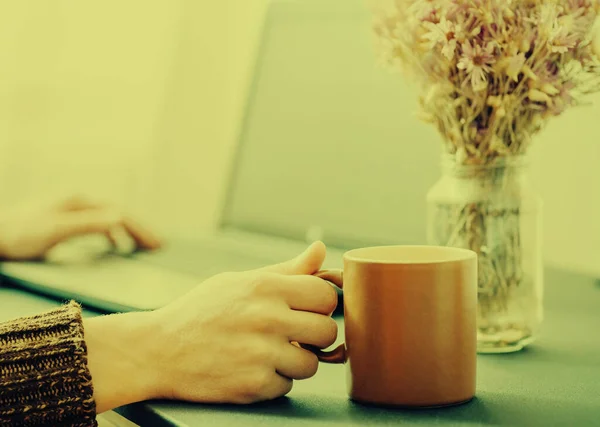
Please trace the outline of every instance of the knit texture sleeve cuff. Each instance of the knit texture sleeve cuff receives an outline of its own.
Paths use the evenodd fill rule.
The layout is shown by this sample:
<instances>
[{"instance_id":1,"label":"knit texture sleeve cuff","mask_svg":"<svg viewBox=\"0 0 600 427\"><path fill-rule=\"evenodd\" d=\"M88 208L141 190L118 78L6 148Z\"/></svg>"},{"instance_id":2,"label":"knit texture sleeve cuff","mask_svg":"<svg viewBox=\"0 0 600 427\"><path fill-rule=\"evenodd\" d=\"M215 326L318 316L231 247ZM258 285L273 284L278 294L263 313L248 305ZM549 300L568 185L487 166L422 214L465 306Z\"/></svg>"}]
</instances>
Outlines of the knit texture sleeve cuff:
<instances>
[{"instance_id":1,"label":"knit texture sleeve cuff","mask_svg":"<svg viewBox=\"0 0 600 427\"><path fill-rule=\"evenodd\" d=\"M77 303L71 302L59 308L36 316L22 318L0 324L0 426L49 426L82 427L97 426L91 376L87 364L87 352L84 337L81 308Z\"/></svg>"}]
</instances>

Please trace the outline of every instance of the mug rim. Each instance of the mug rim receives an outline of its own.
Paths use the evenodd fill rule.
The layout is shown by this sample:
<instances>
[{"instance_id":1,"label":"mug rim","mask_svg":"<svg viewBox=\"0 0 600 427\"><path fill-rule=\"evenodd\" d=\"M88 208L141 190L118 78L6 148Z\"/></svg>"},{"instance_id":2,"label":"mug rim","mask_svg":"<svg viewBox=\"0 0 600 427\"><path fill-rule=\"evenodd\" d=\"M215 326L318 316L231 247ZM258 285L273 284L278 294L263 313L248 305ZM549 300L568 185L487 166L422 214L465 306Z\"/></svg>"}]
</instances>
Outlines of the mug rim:
<instances>
[{"instance_id":1,"label":"mug rim","mask_svg":"<svg viewBox=\"0 0 600 427\"><path fill-rule=\"evenodd\" d=\"M473 259L477 259L477 254L473 251L468 249L444 246L426 245L390 245L386 246L372 246L352 249L344 253L343 260L363 264L398 265L425 265L448 264L462 262ZM381 256L369 255L369 253L378 252L388 252L388 256ZM413 251L413 257L409 256L402 256L401 251ZM433 252L425 256L424 251Z\"/></svg>"}]
</instances>

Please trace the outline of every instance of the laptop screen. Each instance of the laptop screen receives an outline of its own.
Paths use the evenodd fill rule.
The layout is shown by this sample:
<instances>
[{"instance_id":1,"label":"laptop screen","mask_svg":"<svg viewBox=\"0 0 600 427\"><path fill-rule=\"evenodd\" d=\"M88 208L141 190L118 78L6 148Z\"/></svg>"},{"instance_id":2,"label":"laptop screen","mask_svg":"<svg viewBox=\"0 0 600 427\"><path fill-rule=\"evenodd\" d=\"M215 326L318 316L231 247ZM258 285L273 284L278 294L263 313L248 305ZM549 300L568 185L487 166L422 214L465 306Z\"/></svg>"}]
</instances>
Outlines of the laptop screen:
<instances>
[{"instance_id":1,"label":"laptop screen","mask_svg":"<svg viewBox=\"0 0 600 427\"><path fill-rule=\"evenodd\" d=\"M223 226L301 240L320 238L330 245L343 248L366 244L422 244L425 240L425 196L439 175L440 140L432 127L417 121L417 89L401 77L379 67L376 62L369 15L364 0L307 0L292 2L273 2L267 18L233 174L223 217Z\"/></svg>"}]
</instances>

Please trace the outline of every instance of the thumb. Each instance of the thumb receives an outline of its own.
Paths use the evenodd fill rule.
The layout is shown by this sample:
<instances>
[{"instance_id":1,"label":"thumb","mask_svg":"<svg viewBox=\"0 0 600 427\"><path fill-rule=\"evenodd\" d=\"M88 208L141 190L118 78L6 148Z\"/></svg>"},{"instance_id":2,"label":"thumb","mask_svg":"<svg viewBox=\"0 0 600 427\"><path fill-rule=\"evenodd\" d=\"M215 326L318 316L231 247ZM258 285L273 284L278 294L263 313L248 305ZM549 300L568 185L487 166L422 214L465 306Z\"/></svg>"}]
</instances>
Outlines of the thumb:
<instances>
[{"instance_id":1,"label":"thumb","mask_svg":"<svg viewBox=\"0 0 600 427\"><path fill-rule=\"evenodd\" d=\"M289 275L311 275L319 271L325 259L326 253L326 247L320 240L312 244L303 252L294 258L290 260L277 264L258 269L257 271L261 271Z\"/></svg>"}]
</instances>

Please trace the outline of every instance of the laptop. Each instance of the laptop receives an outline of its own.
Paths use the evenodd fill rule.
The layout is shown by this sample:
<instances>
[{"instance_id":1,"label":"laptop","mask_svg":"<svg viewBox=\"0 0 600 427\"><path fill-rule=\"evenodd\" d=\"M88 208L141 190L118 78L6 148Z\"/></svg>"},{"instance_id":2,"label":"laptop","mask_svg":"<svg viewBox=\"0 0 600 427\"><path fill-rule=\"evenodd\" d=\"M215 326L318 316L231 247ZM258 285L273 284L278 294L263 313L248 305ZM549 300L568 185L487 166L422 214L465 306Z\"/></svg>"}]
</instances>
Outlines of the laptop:
<instances>
[{"instance_id":1,"label":"laptop","mask_svg":"<svg viewBox=\"0 0 600 427\"><path fill-rule=\"evenodd\" d=\"M109 312L153 309L165 305L208 277L224 271L243 271L286 260L301 252L312 240L321 239L329 246L325 267L339 268L343 251L356 247L385 244L422 244L425 240L425 195L438 176L439 139L432 129L415 119L417 90L398 77L378 67L370 31L370 17L363 0L271 1L264 25L224 205L217 231L203 239L167 241L166 247L154 253L136 253L126 256L96 250L91 238L69 243L72 257L58 262L7 262L0 265L1 275L19 286L57 298L78 300L86 306Z\"/></svg>"}]
</instances>

